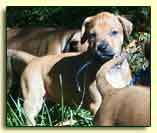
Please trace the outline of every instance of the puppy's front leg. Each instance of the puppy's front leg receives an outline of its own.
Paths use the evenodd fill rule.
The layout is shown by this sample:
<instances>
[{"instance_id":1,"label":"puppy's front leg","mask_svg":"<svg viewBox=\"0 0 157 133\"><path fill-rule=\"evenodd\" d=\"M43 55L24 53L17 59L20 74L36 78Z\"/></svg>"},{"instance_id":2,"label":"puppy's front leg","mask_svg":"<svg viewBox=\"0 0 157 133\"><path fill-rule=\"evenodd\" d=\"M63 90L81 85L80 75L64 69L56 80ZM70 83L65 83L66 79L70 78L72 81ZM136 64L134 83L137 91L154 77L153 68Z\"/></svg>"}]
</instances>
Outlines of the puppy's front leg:
<instances>
[{"instance_id":1,"label":"puppy's front leg","mask_svg":"<svg viewBox=\"0 0 157 133\"><path fill-rule=\"evenodd\" d=\"M95 81L90 85L89 89L90 93L89 93L92 100L92 103L90 103L90 109L94 115L95 115L101 104L102 100L102 98L99 91L98 90L96 86L96 81Z\"/></svg>"},{"instance_id":2,"label":"puppy's front leg","mask_svg":"<svg viewBox=\"0 0 157 133\"><path fill-rule=\"evenodd\" d=\"M97 126L113 126L114 122L113 124L114 117L114 113L112 107L113 106L109 104L112 104L110 102L108 103L104 100L103 99L102 103L95 116L94 121Z\"/></svg>"},{"instance_id":3,"label":"puppy's front leg","mask_svg":"<svg viewBox=\"0 0 157 133\"><path fill-rule=\"evenodd\" d=\"M40 75L27 75L27 73L25 74L23 74L21 80L22 91L24 98L24 110L26 117L26 121L28 126L36 126L35 118L40 111L42 107L42 105L44 101L43 96L44 98L45 93L44 84L42 79ZM34 81L36 82L33 82Z\"/></svg>"},{"instance_id":4,"label":"puppy's front leg","mask_svg":"<svg viewBox=\"0 0 157 133\"><path fill-rule=\"evenodd\" d=\"M35 118L40 111L42 107L43 102L44 102L43 98L34 98L30 97L24 100L24 109L26 116L26 122L28 126L36 126L36 123Z\"/></svg>"}]
</instances>

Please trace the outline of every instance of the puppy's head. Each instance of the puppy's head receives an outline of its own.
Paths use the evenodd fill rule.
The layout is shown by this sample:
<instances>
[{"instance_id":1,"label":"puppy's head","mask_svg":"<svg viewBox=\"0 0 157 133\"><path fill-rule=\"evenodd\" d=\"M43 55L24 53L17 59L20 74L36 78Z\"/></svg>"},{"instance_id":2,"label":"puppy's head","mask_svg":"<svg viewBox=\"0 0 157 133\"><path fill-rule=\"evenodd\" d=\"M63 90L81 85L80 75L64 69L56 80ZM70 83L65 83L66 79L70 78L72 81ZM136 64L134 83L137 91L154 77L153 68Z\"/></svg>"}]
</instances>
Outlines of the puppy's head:
<instances>
[{"instance_id":1,"label":"puppy's head","mask_svg":"<svg viewBox=\"0 0 157 133\"><path fill-rule=\"evenodd\" d=\"M97 56L100 58L106 59L109 58L109 59L113 57L115 55L119 55L121 52L121 50L124 38L130 35L132 31L132 24L130 21L123 17L114 15L108 12L103 12L93 16L89 17L84 20L82 27L82 31L81 44L82 44L87 41L88 41L89 45L88 50L91 50L93 54Z\"/></svg>"}]
</instances>

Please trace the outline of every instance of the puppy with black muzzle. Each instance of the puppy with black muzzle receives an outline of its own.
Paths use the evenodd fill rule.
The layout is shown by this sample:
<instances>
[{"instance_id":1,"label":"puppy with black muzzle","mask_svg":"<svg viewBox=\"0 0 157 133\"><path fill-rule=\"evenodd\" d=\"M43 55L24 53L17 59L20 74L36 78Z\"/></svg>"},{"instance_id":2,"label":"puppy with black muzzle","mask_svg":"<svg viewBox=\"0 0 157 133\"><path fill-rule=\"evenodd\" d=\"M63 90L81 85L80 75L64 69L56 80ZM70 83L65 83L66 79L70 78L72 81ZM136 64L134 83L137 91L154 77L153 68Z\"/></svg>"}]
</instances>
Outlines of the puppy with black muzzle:
<instances>
[{"instance_id":1,"label":"puppy with black muzzle","mask_svg":"<svg viewBox=\"0 0 157 133\"><path fill-rule=\"evenodd\" d=\"M94 16L88 17L84 22L82 26L82 35L81 42L83 46L87 40L89 45L87 51L83 53L67 53L56 55L52 55L41 57L36 57L28 54L21 51L12 50L8 50L8 54L10 54L15 57L21 58L23 60L28 64L25 70L22 75L21 80L21 85L24 98L24 108L27 118L27 124L35 126L36 125L35 118L41 109L44 99L42 98L46 95L54 102L59 103L61 95L60 90L59 79L59 75L61 75L62 79L63 92L64 102L71 105L75 104L79 105L82 98L82 88L85 88L83 106L89 108L95 115L100 106L102 101L102 97L99 91L96 86L96 74L102 64L111 59L116 55L120 54L123 41L125 34L129 35L132 30L132 23L123 17L117 16L107 12L102 12ZM79 87L80 89L80 94L75 90Z\"/></svg>"},{"instance_id":2,"label":"puppy with black muzzle","mask_svg":"<svg viewBox=\"0 0 157 133\"><path fill-rule=\"evenodd\" d=\"M113 57L114 54L120 55L122 46L124 38L124 37L128 37L132 31L132 23L126 19L122 17L118 16L115 17L113 14L105 14L101 13L97 16L98 15L86 18L83 24L82 31L84 33L82 39L81 38L81 43L84 43L87 39L88 37L88 41L90 45L91 48L93 44L95 46L95 50L92 52L96 51L95 55L97 56L95 57L105 58L103 59L109 58L109 59ZM105 23L103 23L105 18ZM121 28L121 27L123 27L122 31ZM120 35L124 34L123 35L123 36Z\"/></svg>"}]
</instances>

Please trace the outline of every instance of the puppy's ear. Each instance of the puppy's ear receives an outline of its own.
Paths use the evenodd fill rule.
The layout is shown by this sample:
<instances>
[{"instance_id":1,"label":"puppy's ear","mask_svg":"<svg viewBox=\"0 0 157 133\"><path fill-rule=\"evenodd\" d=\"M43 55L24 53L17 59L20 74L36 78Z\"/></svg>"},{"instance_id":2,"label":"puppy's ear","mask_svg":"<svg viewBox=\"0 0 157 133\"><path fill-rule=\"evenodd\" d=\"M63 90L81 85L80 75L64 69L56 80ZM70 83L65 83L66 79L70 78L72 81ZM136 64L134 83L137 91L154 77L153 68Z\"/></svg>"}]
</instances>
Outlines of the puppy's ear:
<instances>
[{"instance_id":1,"label":"puppy's ear","mask_svg":"<svg viewBox=\"0 0 157 133\"><path fill-rule=\"evenodd\" d=\"M119 20L122 25L125 37L128 38L128 37L131 33L133 29L133 26L132 22L121 16L117 16Z\"/></svg>"},{"instance_id":2,"label":"puppy's ear","mask_svg":"<svg viewBox=\"0 0 157 133\"><path fill-rule=\"evenodd\" d=\"M86 39L87 41L88 35L88 31L89 25L92 19L92 17L89 17L85 19L82 25L81 34L81 44L85 43Z\"/></svg>"}]
</instances>

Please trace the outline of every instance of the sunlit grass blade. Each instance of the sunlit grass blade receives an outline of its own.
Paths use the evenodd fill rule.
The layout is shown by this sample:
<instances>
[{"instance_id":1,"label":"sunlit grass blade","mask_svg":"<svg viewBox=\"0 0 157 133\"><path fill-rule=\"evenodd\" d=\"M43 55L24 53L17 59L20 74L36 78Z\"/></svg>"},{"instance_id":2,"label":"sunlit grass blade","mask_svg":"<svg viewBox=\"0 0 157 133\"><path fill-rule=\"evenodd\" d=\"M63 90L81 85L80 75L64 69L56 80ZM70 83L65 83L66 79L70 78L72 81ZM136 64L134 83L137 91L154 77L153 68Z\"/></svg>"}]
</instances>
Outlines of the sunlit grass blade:
<instances>
[{"instance_id":1,"label":"sunlit grass blade","mask_svg":"<svg viewBox=\"0 0 157 133\"><path fill-rule=\"evenodd\" d=\"M61 92L61 120L64 121L64 95L63 97L64 93L63 95L63 89L62 76L63 75L59 74L59 81Z\"/></svg>"}]
</instances>

